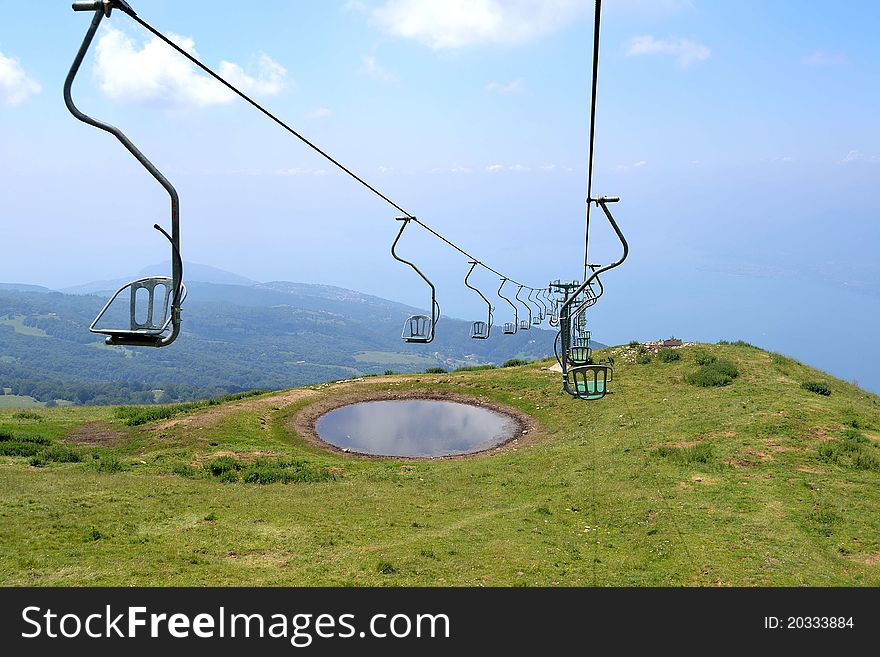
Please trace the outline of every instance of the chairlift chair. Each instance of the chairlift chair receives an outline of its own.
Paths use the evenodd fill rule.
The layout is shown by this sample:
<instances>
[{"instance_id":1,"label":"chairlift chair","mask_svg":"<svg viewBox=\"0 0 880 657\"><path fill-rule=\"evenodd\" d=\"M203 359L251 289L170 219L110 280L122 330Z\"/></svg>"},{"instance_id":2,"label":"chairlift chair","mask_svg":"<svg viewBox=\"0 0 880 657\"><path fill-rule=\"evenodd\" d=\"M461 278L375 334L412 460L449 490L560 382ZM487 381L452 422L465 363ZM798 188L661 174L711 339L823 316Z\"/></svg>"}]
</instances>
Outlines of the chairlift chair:
<instances>
[{"instance_id":1,"label":"chairlift chair","mask_svg":"<svg viewBox=\"0 0 880 657\"><path fill-rule=\"evenodd\" d=\"M532 316L531 307L518 297L524 286L520 285L515 296L515 299L524 305L527 310L528 315L528 319L521 319L519 325L520 330L530 330L532 322Z\"/></svg>"},{"instance_id":2,"label":"chairlift chair","mask_svg":"<svg viewBox=\"0 0 880 657\"><path fill-rule=\"evenodd\" d=\"M605 365L585 365L571 368L563 378L563 389L570 395L582 400L596 400L601 399L607 394L611 394L608 385L610 379L611 368Z\"/></svg>"},{"instance_id":3,"label":"chairlift chair","mask_svg":"<svg viewBox=\"0 0 880 657\"><path fill-rule=\"evenodd\" d=\"M543 321L544 314L543 311L543 307L539 303L538 299L531 297L538 291L532 287L527 297L527 301L528 301L536 306L536 313L532 317L532 325L539 326Z\"/></svg>"},{"instance_id":4,"label":"chairlift chair","mask_svg":"<svg viewBox=\"0 0 880 657\"><path fill-rule=\"evenodd\" d=\"M507 297L503 296L502 291L505 284L508 280L507 278L500 278L501 282L498 290L497 295L508 303L514 309L514 318L513 322L506 322L503 326L503 333L507 335L516 334L518 329L518 310L515 304Z\"/></svg>"},{"instance_id":5,"label":"chairlift chair","mask_svg":"<svg viewBox=\"0 0 880 657\"><path fill-rule=\"evenodd\" d=\"M470 261L471 267L464 279L465 286L475 291L488 306L488 319L486 322L482 321L474 321L471 327L470 336L473 339L488 339L490 336L493 317L493 308L490 302L482 293L479 289L469 284L468 280L471 274L479 263L475 260Z\"/></svg>"},{"instance_id":6,"label":"chairlift chair","mask_svg":"<svg viewBox=\"0 0 880 657\"><path fill-rule=\"evenodd\" d=\"M428 285L431 291L431 316L421 314L410 316L404 323L401 336L407 343L430 343L434 338L436 324L440 317L440 308L436 298L436 292L435 287L427 277L412 263L398 256L396 252L396 247L406 227L414 217L407 216L396 218L403 223L391 247L391 253L393 258L411 267Z\"/></svg>"},{"instance_id":7,"label":"chairlift chair","mask_svg":"<svg viewBox=\"0 0 880 657\"><path fill-rule=\"evenodd\" d=\"M176 190L168 180L131 141L120 129L87 115L78 109L72 98L72 86L103 18L110 17L113 9L118 9L132 16L137 15L124 0L103 0L94 2L74 2L73 11L95 11L94 16L65 80L63 93L66 106L73 116L83 122L113 135L162 186L170 196L171 212L171 234L157 224L153 226L167 238L171 246L172 276L151 276L135 280L119 289L105 305L90 326L90 332L106 335L106 344L115 345L164 347L175 341L181 330L181 307L187 293L183 281L183 264L180 252L179 217L179 199ZM128 322L117 320L111 309L114 302L128 289ZM101 322L106 317L107 326Z\"/></svg>"},{"instance_id":8,"label":"chairlift chair","mask_svg":"<svg viewBox=\"0 0 880 657\"><path fill-rule=\"evenodd\" d=\"M591 350L588 346L574 345L569 349L568 358L573 365L578 366L588 365L592 364Z\"/></svg>"}]
</instances>

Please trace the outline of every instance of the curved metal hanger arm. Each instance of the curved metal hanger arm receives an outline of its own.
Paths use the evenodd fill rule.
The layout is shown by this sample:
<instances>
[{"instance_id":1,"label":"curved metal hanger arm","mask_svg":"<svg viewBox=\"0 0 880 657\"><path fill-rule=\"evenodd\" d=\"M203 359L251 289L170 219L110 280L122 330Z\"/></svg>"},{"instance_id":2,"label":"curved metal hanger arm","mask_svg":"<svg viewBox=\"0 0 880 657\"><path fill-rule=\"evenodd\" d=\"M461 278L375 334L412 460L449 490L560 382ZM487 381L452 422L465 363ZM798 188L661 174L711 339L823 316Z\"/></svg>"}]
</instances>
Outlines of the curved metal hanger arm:
<instances>
[{"instance_id":1,"label":"curved metal hanger arm","mask_svg":"<svg viewBox=\"0 0 880 657\"><path fill-rule=\"evenodd\" d=\"M518 329L518 310L516 305L508 298L502 295L502 289L506 283L509 279L505 278L501 278L501 283L497 292L497 295L504 300L513 308L514 312L514 334Z\"/></svg>"},{"instance_id":2,"label":"curved metal hanger arm","mask_svg":"<svg viewBox=\"0 0 880 657\"><path fill-rule=\"evenodd\" d=\"M591 202L596 202L603 211L622 246L622 254L619 259L607 265L593 270L592 274L571 294L567 298L562 305L560 315L567 315L571 305L578 296L583 293L594 280L598 280L599 275L604 273L620 265L626 260L629 250L628 244L622 232L617 223L608 209L607 204L620 201L618 197L601 197L597 199L591 199Z\"/></svg>"},{"instance_id":3,"label":"curved metal hanger arm","mask_svg":"<svg viewBox=\"0 0 880 657\"><path fill-rule=\"evenodd\" d=\"M490 335L493 319L493 307L489 301L479 289L469 284L468 279L476 267L479 263L474 260L470 260L471 267L464 279L464 285L470 289L474 290L487 305L488 309L487 332L486 338Z\"/></svg>"},{"instance_id":4,"label":"curved metal hanger arm","mask_svg":"<svg viewBox=\"0 0 880 657\"><path fill-rule=\"evenodd\" d=\"M434 285L422 272L415 264L398 256L396 252L396 247L405 229L413 217L398 217L397 220L402 222L401 227L391 247L391 254L394 259L412 268L425 282L430 287L431 293L431 318L432 322L431 333L429 342L434 339L434 328L440 317L440 310L438 302L436 300L436 290Z\"/></svg>"},{"instance_id":5,"label":"curved metal hanger arm","mask_svg":"<svg viewBox=\"0 0 880 657\"><path fill-rule=\"evenodd\" d=\"M533 288L529 295L530 299L534 293L534 297L532 300L539 309L538 313L542 318L547 315L547 308L540 296L541 289Z\"/></svg>"},{"instance_id":6,"label":"curved metal hanger arm","mask_svg":"<svg viewBox=\"0 0 880 657\"><path fill-rule=\"evenodd\" d=\"M520 285L515 295L515 299L521 303L527 309L528 315L528 324L531 325L532 315L532 309L530 305L526 304L523 300L518 297L524 286Z\"/></svg>"}]
</instances>

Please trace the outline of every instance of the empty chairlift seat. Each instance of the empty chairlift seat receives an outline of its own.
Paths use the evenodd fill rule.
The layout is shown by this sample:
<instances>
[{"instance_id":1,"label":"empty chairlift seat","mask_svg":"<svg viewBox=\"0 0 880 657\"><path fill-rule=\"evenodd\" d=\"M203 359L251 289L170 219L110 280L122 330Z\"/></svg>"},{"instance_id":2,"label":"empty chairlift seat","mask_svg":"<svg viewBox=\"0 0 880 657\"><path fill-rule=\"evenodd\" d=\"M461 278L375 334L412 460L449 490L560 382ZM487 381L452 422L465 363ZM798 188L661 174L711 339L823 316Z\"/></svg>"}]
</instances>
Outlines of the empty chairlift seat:
<instances>
[{"instance_id":1,"label":"empty chairlift seat","mask_svg":"<svg viewBox=\"0 0 880 657\"><path fill-rule=\"evenodd\" d=\"M412 315L404 323L403 330L401 336L405 341L415 343L428 343L432 341L433 337L433 321L431 317L424 315Z\"/></svg>"},{"instance_id":2,"label":"empty chairlift seat","mask_svg":"<svg viewBox=\"0 0 880 657\"><path fill-rule=\"evenodd\" d=\"M475 321L472 325L470 337L474 339L487 339L489 336L489 326L486 322L482 321Z\"/></svg>"},{"instance_id":3,"label":"empty chairlift seat","mask_svg":"<svg viewBox=\"0 0 880 657\"><path fill-rule=\"evenodd\" d=\"M174 292L174 279L166 276L154 276L135 280L119 289L111 298L98 315L90 327L91 332L107 335L107 344L151 345L157 344L166 338L172 327L173 313L171 312ZM186 296L186 287L181 283L181 304Z\"/></svg>"},{"instance_id":4,"label":"empty chairlift seat","mask_svg":"<svg viewBox=\"0 0 880 657\"><path fill-rule=\"evenodd\" d=\"M566 392L575 397L586 400L599 400L609 393L608 384L611 380L611 368L604 365L587 365L571 368L563 382Z\"/></svg>"}]
</instances>

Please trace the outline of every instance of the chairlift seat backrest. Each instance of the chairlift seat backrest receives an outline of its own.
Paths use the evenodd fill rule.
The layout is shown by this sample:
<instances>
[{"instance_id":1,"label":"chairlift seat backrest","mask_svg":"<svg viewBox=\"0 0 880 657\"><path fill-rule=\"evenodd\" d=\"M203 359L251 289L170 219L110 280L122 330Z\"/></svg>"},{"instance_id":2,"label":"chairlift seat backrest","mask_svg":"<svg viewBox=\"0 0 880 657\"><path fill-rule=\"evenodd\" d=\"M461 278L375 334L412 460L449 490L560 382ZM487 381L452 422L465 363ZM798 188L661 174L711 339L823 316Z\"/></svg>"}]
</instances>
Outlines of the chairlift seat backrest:
<instances>
[{"instance_id":1,"label":"chairlift seat backrest","mask_svg":"<svg viewBox=\"0 0 880 657\"><path fill-rule=\"evenodd\" d=\"M485 339L489 337L489 327L487 323L483 321L475 321L472 325L471 334L470 338L477 339Z\"/></svg>"},{"instance_id":2,"label":"chairlift seat backrest","mask_svg":"<svg viewBox=\"0 0 880 657\"><path fill-rule=\"evenodd\" d=\"M568 371L568 377L563 382L565 391L569 394L580 399L589 400L598 400L609 394L608 385L610 378L611 368L604 365L585 365L587 366L575 367Z\"/></svg>"},{"instance_id":3,"label":"chairlift seat backrest","mask_svg":"<svg viewBox=\"0 0 880 657\"><path fill-rule=\"evenodd\" d=\"M403 330L401 336L406 342L423 343L430 342L432 338L433 325L433 321L431 317L423 315L412 315L404 323Z\"/></svg>"},{"instance_id":4,"label":"chairlift seat backrest","mask_svg":"<svg viewBox=\"0 0 880 657\"><path fill-rule=\"evenodd\" d=\"M587 346L572 346L569 351L569 361L578 366L591 364L591 349Z\"/></svg>"},{"instance_id":5,"label":"chairlift seat backrest","mask_svg":"<svg viewBox=\"0 0 880 657\"><path fill-rule=\"evenodd\" d=\"M508 322L504 324L503 331L504 334L516 334L517 330L516 324L512 322Z\"/></svg>"},{"instance_id":6,"label":"chairlift seat backrest","mask_svg":"<svg viewBox=\"0 0 880 657\"><path fill-rule=\"evenodd\" d=\"M530 328L530 324L528 320L529 319L523 319L521 320L520 321L520 329L523 330L529 330Z\"/></svg>"},{"instance_id":7,"label":"chairlift seat backrest","mask_svg":"<svg viewBox=\"0 0 880 657\"><path fill-rule=\"evenodd\" d=\"M122 341L131 338L135 340L148 342L155 339L159 339L169 330L172 320L170 311L173 294L173 278L165 276L155 276L137 279L119 289L111 298L98 315L90 327L91 332L103 334ZM100 327L100 322L116 300L125 290L129 290L128 311L128 327ZM147 295L137 294L144 289ZM185 296L185 289L182 285L183 291L181 297Z\"/></svg>"}]
</instances>

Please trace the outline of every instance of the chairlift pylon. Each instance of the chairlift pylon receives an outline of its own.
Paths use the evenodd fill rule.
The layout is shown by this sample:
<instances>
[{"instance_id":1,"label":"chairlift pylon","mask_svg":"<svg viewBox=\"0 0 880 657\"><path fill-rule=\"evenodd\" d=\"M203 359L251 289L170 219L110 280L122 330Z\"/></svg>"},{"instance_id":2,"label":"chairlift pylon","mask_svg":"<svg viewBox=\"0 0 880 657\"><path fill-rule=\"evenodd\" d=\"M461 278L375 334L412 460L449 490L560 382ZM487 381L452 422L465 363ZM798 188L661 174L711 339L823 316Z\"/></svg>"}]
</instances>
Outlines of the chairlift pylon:
<instances>
[{"instance_id":1,"label":"chairlift pylon","mask_svg":"<svg viewBox=\"0 0 880 657\"><path fill-rule=\"evenodd\" d=\"M436 298L435 286L418 268L415 264L398 256L396 252L396 247L405 229L413 217L398 217L397 220L403 222L391 248L391 253L393 258L409 266L427 283L431 290L431 316L421 315L413 315L407 318L404 324L401 336L408 343L430 343L434 338L436 324L440 317L440 308Z\"/></svg>"},{"instance_id":2,"label":"chairlift pylon","mask_svg":"<svg viewBox=\"0 0 880 657\"><path fill-rule=\"evenodd\" d=\"M94 16L65 80L63 92L66 106L73 116L83 122L113 135L162 186L169 195L171 204L171 229L170 234L157 224L153 226L169 240L171 247L172 276L150 276L133 281L119 289L102 309L90 327L90 331L107 336L105 342L110 345L164 347L175 341L181 330L181 307L187 293L183 281L183 264L180 252L179 217L179 198L175 189L165 176L159 171L120 129L89 116L78 109L72 98L72 85L102 20L110 17L113 9L118 9L132 16L137 14L124 0L102 0L93 2L73 2L73 11L94 11ZM129 321L126 327L103 327L100 323L114 302L125 290L129 290ZM145 298L146 308L142 310L139 300Z\"/></svg>"}]
</instances>

